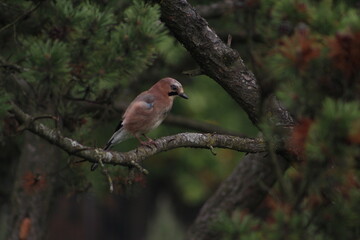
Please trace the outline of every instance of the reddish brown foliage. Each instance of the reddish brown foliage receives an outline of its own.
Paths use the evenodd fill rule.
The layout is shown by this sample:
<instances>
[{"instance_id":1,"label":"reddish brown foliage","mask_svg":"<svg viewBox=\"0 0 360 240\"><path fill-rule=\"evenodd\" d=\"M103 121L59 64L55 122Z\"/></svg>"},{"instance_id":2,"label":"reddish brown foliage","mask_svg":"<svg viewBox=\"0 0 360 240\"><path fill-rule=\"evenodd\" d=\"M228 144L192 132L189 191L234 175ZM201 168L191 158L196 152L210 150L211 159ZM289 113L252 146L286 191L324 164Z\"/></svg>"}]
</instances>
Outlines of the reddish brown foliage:
<instances>
[{"instance_id":1,"label":"reddish brown foliage","mask_svg":"<svg viewBox=\"0 0 360 240\"><path fill-rule=\"evenodd\" d=\"M43 190L46 187L46 183L45 176L39 174L35 174L32 172L28 172L24 174L23 178L23 182L22 186L26 193L28 194L32 194L35 192Z\"/></svg>"},{"instance_id":2,"label":"reddish brown foliage","mask_svg":"<svg viewBox=\"0 0 360 240\"><path fill-rule=\"evenodd\" d=\"M244 7L250 8L254 8L259 7L259 5L260 1L258 0L247 0L244 5L246 6Z\"/></svg>"},{"instance_id":3,"label":"reddish brown foliage","mask_svg":"<svg viewBox=\"0 0 360 240\"><path fill-rule=\"evenodd\" d=\"M309 62L314 59L320 55L320 46L318 42L315 38L311 36L309 31L305 29L299 29L290 37L284 38L280 43L281 47L279 49L280 53L286 58L293 62L296 67L301 70L304 70Z\"/></svg>"},{"instance_id":4,"label":"reddish brown foliage","mask_svg":"<svg viewBox=\"0 0 360 240\"><path fill-rule=\"evenodd\" d=\"M307 5L304 3L295 2L295 8L300 12L306 13L308 9Z\"/></svg>"},{"instance_id":5,"label":"reddish brown foliage","mask_svg":"<svg viewBox=\"0 0 360 240\"><path fill-rule=\"evenodd\" d=\"M31 226L31 219L29 217L25 217L22 221L20 226L19 233L19 240L26 240L28 237L30 232Z\"/></svg>"},{"instance_id":6,"label":"reddish brown foliage","mask_svg":"<svg viewBox=\"0 0 360 240\"><path fill-rule=\"evenodd\" d=\"M349 142L353 144L360 144L360 120L356 121L352 124L352 125L350 133L348 137Z\"/></svg>"},{"instance_id":7,"label":"reddish brown foliage","mask_svg":"<svg viewBox=\"0 0 360 240\"><path fill-rule=\"evenodd\" d=\"M311 209L317 208L318 207L324 204L325 200L324 200L323 196L316 194L312 194L314 195L309 195L307 198L307 207Z\"/></svg>"},{"instance_id":8,"label":"reddish brown foliage","mask_svg":"<svg viewBox=\"0 0 360 240\"><path fill-rule=\"evenodd\" d=\"M264 200L263 204L262 204L264 208L266 208L268 211L266 218L266 223L269 224L275 224L276 222L275 217L274 219L274 214L276 211L280 211L286 214L287 215L291 215L293 211L293 207L289 204L285 202L283 202L279 200L274 199L272 196L268 195Z\"/></svg>"},{"instance_id":9,"label":"reddish brown foliage","mask_svg":"<svg viewBox=\"0 0 360 240\"><path fill-rule=\"evenodd\" d=\"M291 151L293 152L300 157L303 158L304 156L305 145L309 130L314 121L313 120L308 118L305 118L300 120L298 124L294 126L293 130L290 137L290 141L287 144L287 148Z\"/></svg>"},{"instance_id":10,"label":"reddish brown foliage","mask_svg":"<svg viewBox=\"0 0 360 240\"><path fill-rule=\"evenodd\" d=\"M332 60L334 66L344 73L344 75L348 78L352 77L359 72L360 64L360 32L349 32L345 33L340 33L335 36L328 39L328 42L330 50L329 55Z\"/></svg>"},{"instance_id":11,"label":"reddish brown foliage","mask_svg":"<svg viewBox=\"0 0 360 240\"><path fill-rule=\"evenodd\" d=\"M343 183L337 186L336 187L337 191L346 199L349 199L350 197L351 190L355 190L355 189L359 190L360 188L360 183L355 173L354 172L351 172L347 173L343 182Z\"/></svg>"}]
</instances>

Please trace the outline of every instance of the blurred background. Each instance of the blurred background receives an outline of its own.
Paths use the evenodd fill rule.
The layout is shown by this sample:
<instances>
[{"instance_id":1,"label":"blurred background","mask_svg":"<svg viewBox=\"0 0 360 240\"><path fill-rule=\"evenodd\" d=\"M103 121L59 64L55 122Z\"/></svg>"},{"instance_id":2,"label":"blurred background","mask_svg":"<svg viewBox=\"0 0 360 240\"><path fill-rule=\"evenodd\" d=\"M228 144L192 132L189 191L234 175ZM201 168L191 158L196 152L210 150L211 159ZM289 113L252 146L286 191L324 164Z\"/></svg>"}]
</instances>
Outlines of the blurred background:
<instances>
[{"instance_id":1,"label":"blurred background","mask_svg":"<svg viewBox=\"0 0 360 240\"><path fill-rule=\"evenodd\" d=\"M121 118L123 110L133 98L163 77L173 77L182 83L189 100L176 99L169 118L148 136L154 139L182 132L226 132L237 136L256 137L260 134L239 106L215 81L203 75L191 77L183 72L199 68L191 56L160 21L160 8L156 5L149 5L139 0L95 0L89 1L67 0L0 0L0 58L1 62L0 89L1 142L0 147L0 239L18 239L24 226L31 221L31 230L40 225L43 230L38 239L118 239L135 240L182 239L204 203L241 160L243 153L215 148L216 155L209 150L181 148L158 154L144 161L143 166L151 173L146 176L121 166L107 166L114 181L115 193L109 194L107 178L99 171L90 172L90 164L67 154L29 132L23 132L14 118L8 114L10 99L26 112L34 116L52 115L61 118L56 125L52 119L42 119L38 121L59 130L62 134L88 146L101 147L105 145ZM248 68L253 71L260 83L264 97L275 93L302 124L295 142L302 149L305 143L301 140L307 133L303 128L311 125L326 98L354 101L359 98L359 1L235 0L190 0L190 4L194 6L225 43L231 34L231 47L237 50ZM132 139L115 146L112 150L123 152L136 148L139 144ZM353 114L344 129L348 129L358 115ZM347 147L358 143L357 131ZM300 179L291 168L288 178ZM267 129L268 138L273 133L270 125ZM226 232L240 231L233 228L227 227ZM40 218L39 222L33 219L34 214ZM313 142L321 141L313 136ZM230 235L229 240L239 235Z\"/></svg>"}]
</instances>

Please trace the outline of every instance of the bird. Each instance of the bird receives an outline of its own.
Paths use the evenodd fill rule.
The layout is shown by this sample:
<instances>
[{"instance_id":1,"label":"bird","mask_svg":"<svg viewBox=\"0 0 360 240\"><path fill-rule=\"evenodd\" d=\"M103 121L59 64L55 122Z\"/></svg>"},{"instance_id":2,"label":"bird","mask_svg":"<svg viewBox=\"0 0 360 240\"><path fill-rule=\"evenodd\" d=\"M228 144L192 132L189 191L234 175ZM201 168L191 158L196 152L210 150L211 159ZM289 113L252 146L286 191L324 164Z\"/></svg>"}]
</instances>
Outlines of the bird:
<instances>
[{"instance_id":1,"label":"bird","mask_svg":"<svg viewBox=\"0 0 360 240\"><path fill-rule=\"evenodd\" d=\"M134 136L142 145L149 145L155 143L152 139L146 136L145 134L159 126L166 117L172 107L174 99L177 96L187 99L189 98L184 92L182 85L175 78L166 77L157 82L148 90L141 93L129 104L122 117L113 134L103 149L104 150L108 150L113 146ZM97 167L98 163L93 163L90 170L94 171ZM140 140L142 135L147 141Z\"/></svg>"}]
</instances>

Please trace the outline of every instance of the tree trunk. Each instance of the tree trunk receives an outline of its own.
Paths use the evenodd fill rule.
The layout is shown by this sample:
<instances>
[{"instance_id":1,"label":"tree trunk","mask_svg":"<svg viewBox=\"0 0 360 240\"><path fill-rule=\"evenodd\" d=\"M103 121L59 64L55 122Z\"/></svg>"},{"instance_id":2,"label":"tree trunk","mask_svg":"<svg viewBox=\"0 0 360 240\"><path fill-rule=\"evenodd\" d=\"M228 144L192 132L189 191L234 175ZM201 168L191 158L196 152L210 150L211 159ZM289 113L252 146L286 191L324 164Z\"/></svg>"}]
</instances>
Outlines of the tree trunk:
<instances>
[{"instance_id":1,"label":"tree trunk","mask_svg":"<svg viewBox=\"0 0 360 240\"><path fill-rule=\"evenodd\" d=\"M27 131L24 135L24 141L20 158L16 174L16 178L12 194L8 219L8 239L13 240L23 239L32 240L40 240L45 238L48 224L50 204L53 198L56 181L54 174L58 168L61 157L60 151L56 146L49 143L37 136Z\"/></svg>"},{"instance_id":2,"label":"tree trunk","mask_svg":"<svg viewBox=\"0 0 360 240\"><path fill-rule=\"evenodd\" d=\"M272 160L268 153L258 153L256 154L247 154L240 162L229 177L225 180L222 183L215 193L206 201L199 213L195 221L187 233L188 235L186 239L191 240L208 240L221 239L221 234L215 226L220 223L222 214L230 214L237 208L251 212L253 212L266 196L269 189L271 189L279 176L280 178L288 166L287 161L278 155L278 160Z\"/></svg>"}]
</instances>

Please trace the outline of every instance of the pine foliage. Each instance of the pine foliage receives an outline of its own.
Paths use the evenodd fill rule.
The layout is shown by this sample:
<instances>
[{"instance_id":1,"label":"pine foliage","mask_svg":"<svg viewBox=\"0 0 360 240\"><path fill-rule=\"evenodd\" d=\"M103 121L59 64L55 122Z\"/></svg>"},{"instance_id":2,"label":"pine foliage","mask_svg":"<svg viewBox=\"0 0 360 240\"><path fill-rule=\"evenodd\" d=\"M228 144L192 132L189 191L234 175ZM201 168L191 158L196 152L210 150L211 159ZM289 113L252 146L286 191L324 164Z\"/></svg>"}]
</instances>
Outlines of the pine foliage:
<instances>
[{"instance_id":1,"label":"pine foliage","mask_svg":"<svg viewBox=\"0 0 360 240\"><path fill-rule=\"evenodd\" d=\"M225 233L223 239L360 239L360 213L358 205L360 198L360 174L359 170L360 148L360 27L359 9L354 2L329 0L313 1L283 0L279 1L268 0L260 2L253 10L258 13L254 31L261 32L266 46L262 43L253 43L252 55L258 62L252 66L261 78L264 92L268 94L275 94L286 106L297 122L285 146L299 158L287 172L285 177L264 201L255 215L242 212L219 220L218 228ZM263 131L270 144L278 136L277 128L264 120Z\"/></svg>"},{"instance_id":2,"label":"pine foliage","mask_svg":"<svg viewBox=\"0 0 360 240\"><path fill-rule=\"evenodd\" d=\"M358 2L350 0L268 0L256 1L243 1L243 7L236 10L239 14L233 17L242 24L239 28L247 30L245 49L239 49L241 55L252 69L260 82L264 98L273 94L282 102L296 120L296 124L288 137L285 146L297 159L265 200L254 214L239 212L230 217L225 215L213 227L225 234L221 239L347 239L360 239L360 162L360 19ZM128 1L92 1L62 0L44 1L8 0L0 3L1 19L4 25L13 23L15 17L24 14L38 5L38 9L30 14L26 20L0 32L1 65L0 87L0 126L11 129L11 117L7 113L10 100L15 100L24 109L36 108L41 112L46 104L53 103L56 112L62 119L65 129L74 134L81 134L83 125L96 123L95 114L78 111L76 101L110 103L115 95L128 86L153 63L160 52L169 54L171 47L164 26L159 20L159 6L147 4L140 0ZM213 176L215 171L223 179L228 172L220 173L226 163L214 159L206 162L208 155L198 155L195 162L191 150L168 171L168 159L164 158L156 169L172 175L173 182L178 185L183 199L198 203L206 198L219 180ZM208 107L219 89L215 85L207 97L205 92L193 91L193 104L186 108L195 115ZM265 121L271 116L264 116L262 130L271 147L273 142L280 139L278 128ZM219 116L214 116L212 107L207 114L208 119L224 118L227 108L217 110ZM199 89L212 89L210 85L198 81L193 84ZM176 49L171 62L177 62L180 50ZM189 169L201 172L202 176L190 173ZM276 156L276 150L270 149L269 156ZM260 36L260 40L254 41L254 33ZM97 179L97 184L106 185L104 181ZM7 62L14 64L9 69ZM19 85L26 87L20 91ZM229 117L226 121L235 121ZM265 187L267 183L259 183Z\"/></svg>"},{"instance_id":3,"label":"pine foliage","mask_svg":"<svg viewBox=\"0 0 360 240\"><path fill-rule=\"evenodd\" d=\"M39 83L43 84L44 78L57 82L60 77L65 85L72 81L76 82L77 87L81 87L84 83L94 91L100 91L121 84L126 84L127 81L143 71L153 60L157 51L157 46L161 41L165 31L164 27L159 21L159 10L157 6L151 6L139 1L135 1L125 11L122 19L117 18L110 9L102 9L94 3L86 1L77 5L69 0L52 2L40 9L37 17L44 23L43 30L32 35L26 34L21 35L21 43L22 47L15 58L18 62L24 64L30 71L23 74L34 84ZM108 82L105 86L101 82ZM26 56L22 55L25 50Z\"/></svg>"},{"instance_id":4,"label":"pine foliage","mask_svg":"<svg viewBox=\"0 0 360 240\"><path fill-rule=\"evenodd\" d=\"M87 117L76 114L76 108L69 99L80 99L86 101L93 101L110 102L115 93L125 87L151 65L159 52L159 47L165 38L166 32L164 26L159 20L159 7L155 5L150 5L138 0L128 2L125 9L117 8L119 4L109 1L107 5L103 3L98 4L94 1L81 1L64 0L39 3L38 9L32 13L31 18L19 27L16 31L15 41L10 42L12 51L5 47L3 53L8 62L17 64L23 67L20 74L21 78L34 90L35 96L25 98L21 104L25 106L31 105L36 106L37 102L51 101L57 106L57 110L65 119L69 116ZM24 12L37 6L26 1L10 2L2 6L6 9L20 9ZM13 80L9 77L2 80L7 92L19 97L16 84L12 84ZM9 30L0 33L0 37L4 39L14 37L8 34Z\"/></svg>"}]
</instances>

